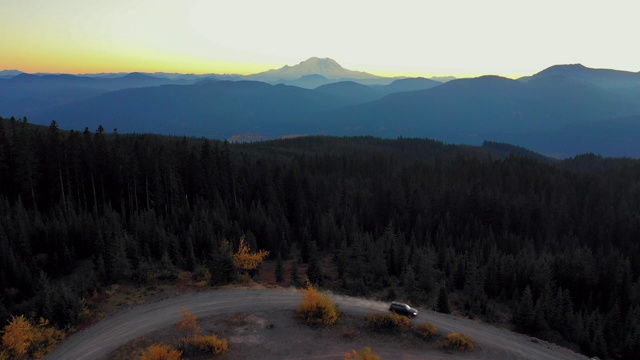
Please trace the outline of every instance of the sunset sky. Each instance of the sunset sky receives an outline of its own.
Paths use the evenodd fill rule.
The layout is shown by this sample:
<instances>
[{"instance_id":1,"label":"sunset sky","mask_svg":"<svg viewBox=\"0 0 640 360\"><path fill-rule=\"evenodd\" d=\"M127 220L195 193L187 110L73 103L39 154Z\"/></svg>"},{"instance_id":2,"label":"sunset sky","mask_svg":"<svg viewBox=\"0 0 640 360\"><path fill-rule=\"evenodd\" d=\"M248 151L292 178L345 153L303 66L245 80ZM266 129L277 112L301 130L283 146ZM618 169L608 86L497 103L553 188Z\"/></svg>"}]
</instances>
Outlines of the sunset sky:
<instances>
[{"instance_id":1,"label":"sunset sky","mask_svg":"<svg viewBox=\"0 0 640 360\"><path fill-rule=\"evenodd\" d=\"M0 69L16 69L27 72L54 72L77 73L153 71L192 73L253 73L295 64L313 56L332 58L346 68L365 71L380 75L411 76L468 76L492 74L514 77L532 74L554 64L581 63L588 67L640 71L640 52L638 45L640 3L636 0L615 0L596 2L561 0L516 1L512 0L367 1L237 0L232 1L202 0L2 0L0 20Z\"/></svg>"}]
</instances>

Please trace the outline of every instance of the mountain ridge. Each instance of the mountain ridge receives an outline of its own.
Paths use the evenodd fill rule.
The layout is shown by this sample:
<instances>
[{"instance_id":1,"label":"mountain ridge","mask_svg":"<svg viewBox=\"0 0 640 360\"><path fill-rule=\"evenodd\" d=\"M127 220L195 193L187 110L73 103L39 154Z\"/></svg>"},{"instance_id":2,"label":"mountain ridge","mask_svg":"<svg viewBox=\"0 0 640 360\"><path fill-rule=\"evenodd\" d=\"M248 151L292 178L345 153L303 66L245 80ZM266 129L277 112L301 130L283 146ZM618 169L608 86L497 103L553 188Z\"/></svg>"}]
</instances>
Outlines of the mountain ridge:
<instances>
[{"instance_id":1,"label":"mountain ridge","mask_svg":"<svg viewBox=\"0 0 640 360\"><path fill-rule=\"evenodd\" d=\"M283 80L287 81L294 80L306 75L316 74L321 75L328 79L374 79L382 77L361 71L348 70L343 67L334 60L330 58L312 57L292 66L286 65L278 69L273 69L248 76L255 79L272 80Z\"/></svg>"},{"instance_id":2,"label":"mountain ridge","mask_svg":"<svg viewBox=\"0 0 640 360\"><path fill-rule=\"evenodd\" d=\"M372 102L350 106L316 116L307 122L316 123L316 129L331 129L327 134L344 136L362 134L387 137L408 136L428 137L451 143L479 144L483 140L514 143L545 154L558 154L563 157L576 154L558 151L558 146L562 141L569 141L572 133L561 129L572 124L640 114L640 102L633 102L592 84L564 78L541 78L529 83L493 76L455 80L430 89L392 94ZM609 137L609 142L625 132L620 130L615 133L601 134ZM545 140L545 134L558 134L554 143ZM638 146L630 146L627 154L638 154ZM636 123L620 124L619 129L627 126L631 132ZM518 138L519 142L510 141L511 138Z\"/></svg>"},{"instance_id":3,"label":"mountain ridge","mask_svg":"<svg viewBox=\"0 0 640 360\"><path fill-rule=\"evenodd\" d=\"M640 115L640 86L610 88L605 85L633 84L640 74L606 69L591 69L579 64L552 66L528 78L516 80L494 75L454 80L442 83L423 78L396 79L388 85L363 85L362 79L329 79L320 74L307 74L293 80L270 83L245 77L240 81L209 77L168 78L144 73L129 73L116 78L95 78L65 74L37 75L22 73L10 79L0 79L0 116L27 116L36 123L47 124L54 118L64 128L97 127L98 123L125 131L143 132L154 131L170 134L232 138L240 133L270 138L291 134L370 135L386 137L405 136L423 136L454 143L477 144L483 140L514 143L543 153L571 155L549 141L540 140L546 136L556 142L576 143L572 138L597 139L599 134L606 137L603 143L614 144L618 138L631 150L622 154L640 154L625 134L637 134L637 121L603 122L607 119ZM324 66L324 71L345 75L347 70L330 59L311 58L305 72ZM600 122L590 126L580 125L588 122ZM565 149L583 149L582 145ZM609 126L616 131L602 131Z\"/></svg>"},{"instance_id":4,"label":"mountain ridge","mask_svg":"<svg viewBox=\"0 0 640 360\"><path fill-rule=\"evenodd\" d=\"M527 82L541 77L558 76L562 76L573 79L588 82L599 86L606 89L640 86L640 72L634 72L610 69L590 68L578 63L576 64L561 64L551 66L531 76L523 77L517 80Z\"/></svg>"}]
</instances>

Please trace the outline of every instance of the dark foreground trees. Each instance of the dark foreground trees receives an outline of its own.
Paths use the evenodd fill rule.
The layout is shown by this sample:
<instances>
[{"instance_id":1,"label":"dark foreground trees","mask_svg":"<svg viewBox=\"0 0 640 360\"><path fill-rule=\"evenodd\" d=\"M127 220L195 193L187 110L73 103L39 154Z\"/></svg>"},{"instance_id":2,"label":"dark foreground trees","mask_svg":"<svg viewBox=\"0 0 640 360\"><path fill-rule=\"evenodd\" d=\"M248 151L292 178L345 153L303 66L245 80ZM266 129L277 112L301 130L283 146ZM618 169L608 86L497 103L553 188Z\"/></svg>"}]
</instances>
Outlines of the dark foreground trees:
<instances>
[{"instance_id":1,"label":"dark foreground trees","mask_svg":"<svg viewBox=\"0 0 640 360\"><path fill-rule=\"evenodd\" d=\"M152 279L173 279L179 269L210 271L213 283L225 283L236 278L234 258L244 234L248 248L268 250L271 258L295 259L311 265L310 279L353 295L392 293L422 306L445 309L493 322L511 318L519 331L566 344L574 344L587 354L632 359L640 350L640 249L637 236L640 232L640 163L632 159L605 159L589 154L555 163L514 156L498 157L481 148L447 146L430 140L314 137L248 144L146 135L109 134L102 129L73 132L60 131L54 123L48 128L35 127L22 120L0 120L0 283L2 287L0 319L6 325L12 315L25 314L35 320L41 316L62 327L81 322L88 298L103 285L123 281L144 283ZM333 261L336 269L322 269L320 259ZM246 271L253 276L258 269Z\"/></svg>"}]
</instances>

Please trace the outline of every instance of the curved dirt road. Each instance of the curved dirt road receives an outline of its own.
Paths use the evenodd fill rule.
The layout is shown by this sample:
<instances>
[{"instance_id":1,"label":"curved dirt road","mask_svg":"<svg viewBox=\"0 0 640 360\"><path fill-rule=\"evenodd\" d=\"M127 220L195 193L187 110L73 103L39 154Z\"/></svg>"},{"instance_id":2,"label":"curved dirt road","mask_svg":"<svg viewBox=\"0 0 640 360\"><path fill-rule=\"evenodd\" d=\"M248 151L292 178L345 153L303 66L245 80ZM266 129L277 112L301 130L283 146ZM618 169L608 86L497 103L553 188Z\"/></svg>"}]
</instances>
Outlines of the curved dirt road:
<instances>
[{"instance_id":1,"label":"curved dirt road","mask_svg":"<svg viewBox=\"0 0 640 360\"><path fill-rule=\"evenodd\" d=\"M63 359L72 359L83 360L103 358L109 353L137 337L174 324L182 318L180 310L184 307L197 317L226 314L236 312L247 312L280 309L293 309L299 304L301 292L295 290L273 289L264 290L224 289L182 295L156 302L133 307L101 321L93 326L69 337L52 353L47 356L46 360ZM542 341L535 342L529 337L468 320L437 313L424 311L411 321L417 323L428 321L438 327L441 332L463 332L474 340L477 349L474 353L460 354L467 359L587 359L583 356ZM388 304L374 301L337 295L332 295L342 312L352 315L364 315L371 311L387 312ZM458 357L449 355L448 358Z\"/></svg>"}]
</instances>

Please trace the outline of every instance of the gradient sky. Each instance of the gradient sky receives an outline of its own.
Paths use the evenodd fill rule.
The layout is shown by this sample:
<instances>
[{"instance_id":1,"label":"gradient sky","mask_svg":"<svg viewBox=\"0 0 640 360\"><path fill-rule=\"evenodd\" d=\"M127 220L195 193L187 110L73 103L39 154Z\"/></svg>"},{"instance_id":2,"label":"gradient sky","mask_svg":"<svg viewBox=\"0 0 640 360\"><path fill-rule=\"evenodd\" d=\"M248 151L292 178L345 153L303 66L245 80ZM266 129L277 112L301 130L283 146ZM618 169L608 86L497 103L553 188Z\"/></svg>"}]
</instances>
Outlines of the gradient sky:
<instances>
[{"instance_id":1,"label":"gradient sky","mask_svg":"<svg viewBox=\"0 0 640 360\"><path fill-rule=\"evenodd\" d=\"M16 69L27 72L57 72L76 73L154 71L192 73L253 73L295 64L313 56L332 58L346 68L371 72L379 75L434 76L468 76L495 74L513 77L532 74L555 64L581 63L588 67L640 71L639 23L640 0L585 1L563 0L524 1L520 0L396 0L392 1L328 0L319 1L283 0L0 0L0 69Z\"/></svg>"}]
</instances>

